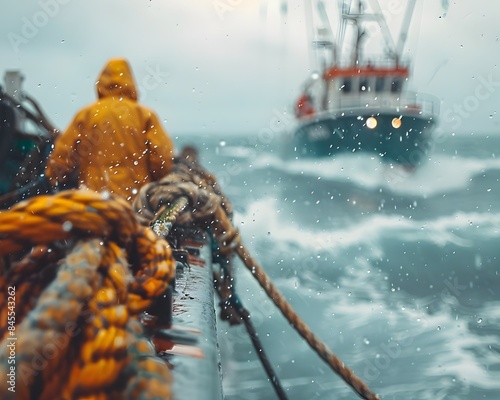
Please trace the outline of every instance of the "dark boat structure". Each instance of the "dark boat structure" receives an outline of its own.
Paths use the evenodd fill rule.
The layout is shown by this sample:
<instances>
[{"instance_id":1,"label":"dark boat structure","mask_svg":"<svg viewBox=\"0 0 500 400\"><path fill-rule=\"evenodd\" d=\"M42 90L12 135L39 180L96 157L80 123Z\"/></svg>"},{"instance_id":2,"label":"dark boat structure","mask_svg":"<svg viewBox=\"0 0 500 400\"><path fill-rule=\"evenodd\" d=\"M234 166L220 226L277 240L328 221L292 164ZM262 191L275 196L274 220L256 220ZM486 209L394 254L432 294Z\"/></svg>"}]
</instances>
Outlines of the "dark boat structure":
<instances>
[{"instance_id":1,"label":"dark boat structure","mask_svg":"<svg viewBox=\"0 0 500 400\"><path fill-rule=\"evenodd\" d=\"M383 12L377 0L363 1L339 1L337 32L334 36L329 14L324 1L311 1L310 24L317 27L313 44L318 55L319 71L313 73L305 83L301 94L295 104L296 127L291 135L292 157L326 157L342 152L369 152L379 155L383 160L412 168L422 162L428 153L439 113L439 101L431 95L409 91L407 87L411 73L410 62L402 57L403 50L416 0L408 1L398 40L394 41ZM375 36L382 40L376 42Z\"/></svg>"},{"instance_id":2,"label":"dark boat structure","mask_svg":"<svg viewBox=\"0 0 500 400\"><path fill-rule=\"evenodd\" d=\"M5 72L4 79L4 86L0 86L0 208L4 208L20 200L34 195L49 192L48 184L43 178L46 159L59 132L51 123L36 100L22 90L23 75L17 70L10 70Z\"/></svg>"}]
</instances>

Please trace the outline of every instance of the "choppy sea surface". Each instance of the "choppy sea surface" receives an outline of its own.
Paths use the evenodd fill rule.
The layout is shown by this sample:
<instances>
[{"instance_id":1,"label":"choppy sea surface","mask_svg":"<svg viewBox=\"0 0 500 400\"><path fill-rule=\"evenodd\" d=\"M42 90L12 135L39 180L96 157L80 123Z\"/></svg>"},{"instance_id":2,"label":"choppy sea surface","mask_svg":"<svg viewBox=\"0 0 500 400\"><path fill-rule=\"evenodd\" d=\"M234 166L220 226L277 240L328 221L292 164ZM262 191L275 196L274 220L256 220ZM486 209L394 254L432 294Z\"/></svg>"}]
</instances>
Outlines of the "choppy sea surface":
<instances>
[{"instance_id":1,"label":"choppy sea surface","mask_svg":"<svg viewBox=\"0 0 500 400\"><path fill-rule=\"evenodd\" d=\"M367 154L344 154L325 159L282 160L279 140L262 141L252 135L190 136L176 139L177 146L187 143L198 146L202 164L216 175L235 209L234 221L241 233L243 242L296 311L321 340L376 393L386 400L425 400L500 399L500 200L500 135L446 135L435 146L427 161L413 173L385 164L377 157ZM241 262L237 262L236 291L250 313L266 352L290 399L357 399L357 395L317 356L287 322ZM225 400L276 399L275 394L244 328L218 322L224 385Z\"/></svg>"}]
</instances>

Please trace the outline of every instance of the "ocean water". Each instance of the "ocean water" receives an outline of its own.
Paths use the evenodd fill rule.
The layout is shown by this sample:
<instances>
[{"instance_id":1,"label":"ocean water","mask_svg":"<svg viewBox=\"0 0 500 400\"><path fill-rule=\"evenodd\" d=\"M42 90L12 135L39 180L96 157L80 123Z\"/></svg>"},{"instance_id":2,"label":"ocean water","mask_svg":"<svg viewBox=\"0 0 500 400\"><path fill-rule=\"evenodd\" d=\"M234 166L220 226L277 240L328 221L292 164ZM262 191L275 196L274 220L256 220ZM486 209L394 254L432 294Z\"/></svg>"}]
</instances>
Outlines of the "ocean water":
<instances>
[{"instance_id":1,"label":"ocean water","mask_svg":"<svg viewBox=\"0 0 500 400\"><path fill-rule=\"evenodd\" d=\"M254 136L195 136L176 138L177 145L194 142L200 151L201 163L216 175L235 209L234 221L242 236L243 242L299 315L328 347L374 391L386 400L425 400L500 399L500 279L498 274L500 257L500 184L500 136L476 135L444 135L434 147L427 161L413 173L385 164L370 154L344 154L328 159L284 161L280 156L280 141L275 138L263 141ZM236 291L249 311L265 350L290 399L354 399L359 397L310 348L280 313L241 262L237 262ZM245 330L219 321L219 335L225 399L266 400L276 397Z\"/></svg>"}]
</instances>

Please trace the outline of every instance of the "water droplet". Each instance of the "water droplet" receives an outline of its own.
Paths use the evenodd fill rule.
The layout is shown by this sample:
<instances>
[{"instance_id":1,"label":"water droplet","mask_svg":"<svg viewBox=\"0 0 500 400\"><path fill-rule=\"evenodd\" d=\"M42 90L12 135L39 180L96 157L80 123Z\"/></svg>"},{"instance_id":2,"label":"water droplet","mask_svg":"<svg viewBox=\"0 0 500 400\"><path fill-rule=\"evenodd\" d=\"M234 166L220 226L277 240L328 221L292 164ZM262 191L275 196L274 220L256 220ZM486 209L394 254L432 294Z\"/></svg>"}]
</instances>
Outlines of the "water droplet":
<instances>
[{"instance_id":1,"label":"water droplet","mask_svg":"<svg viewBox=\"0 0 500 400\"><path fill-rule=\"evenodd\" d=\"M441 330L441 326L437 326L437 329L438 331Z\"/></svg>"},{"instance_id":2,"label":"water droplet","mask_svg":"<svg viewBox=\"0 0 500 400\"><path fill-rule=\"evenodd\" d=\"M70 232L72 228L73 225L72 224L70 221L67 221L62 224L63 231L64 230L66 232Z\"/></svg>"},{"instance_id":3,"label":"water droplet","mask_svg":"<svg viewBox=\"0 0 500 400\"><path fill-rule=\"evenodd\" d=\"M367 346L370 342L367 338L364 338L363 341Z\"/></svg>"},{"instance_id":4,"label":"water droplet","mask_svg":"<svg viewBox=\"0 0 500 400\"><path fill-rule=\"evenodd\" d=\"M483 319L482 321L482 318L478 318L477 322L478 324L482 323Z\"/></svg>"}]
</instances>

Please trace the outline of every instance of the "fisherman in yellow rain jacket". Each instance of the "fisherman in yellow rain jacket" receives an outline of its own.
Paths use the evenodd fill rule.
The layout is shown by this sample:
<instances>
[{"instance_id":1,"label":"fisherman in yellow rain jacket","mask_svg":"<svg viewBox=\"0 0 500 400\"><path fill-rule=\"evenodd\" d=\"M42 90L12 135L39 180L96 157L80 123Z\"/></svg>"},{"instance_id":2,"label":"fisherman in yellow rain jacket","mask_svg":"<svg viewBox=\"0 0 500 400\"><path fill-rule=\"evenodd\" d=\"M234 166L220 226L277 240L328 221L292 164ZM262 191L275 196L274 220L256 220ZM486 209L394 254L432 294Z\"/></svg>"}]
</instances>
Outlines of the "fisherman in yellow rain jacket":
<instances>
[{"instance_id":1,"label":"fisherman in yellow rain jacket","mask_svg":"<svg viewBox=\"0 0 500 400\"><path fill-rule=\"evenodd\" d=\"M101 73L96 84L98 97L97 101L78 112L66 130L55 143L55 147L48 160L46 174L53 186L61 186L76 176L79 185L98 192L107 191L112 194L119 195L132 202L141 186L149 182L159 180L169 172L173 158L173 144L171 139L162 127L159 119L153 111L137 102L138 96L133 76L127 60L122 59L111 59Z\"/></svg>"}]
</instances>

